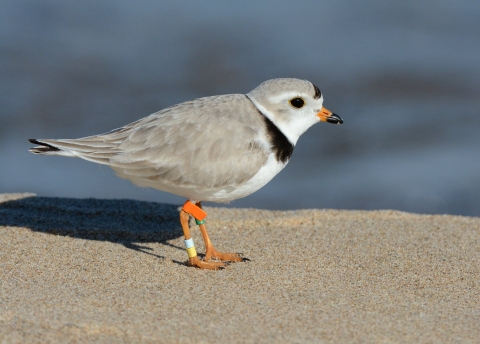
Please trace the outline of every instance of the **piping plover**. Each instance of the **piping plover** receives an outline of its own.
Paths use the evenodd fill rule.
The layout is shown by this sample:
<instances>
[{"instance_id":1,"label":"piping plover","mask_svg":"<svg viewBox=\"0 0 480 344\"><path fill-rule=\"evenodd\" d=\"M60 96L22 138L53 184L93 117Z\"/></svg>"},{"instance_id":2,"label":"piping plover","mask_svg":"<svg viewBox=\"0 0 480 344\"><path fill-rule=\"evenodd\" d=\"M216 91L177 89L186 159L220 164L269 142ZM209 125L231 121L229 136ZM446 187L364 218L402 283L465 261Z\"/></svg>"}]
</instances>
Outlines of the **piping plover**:
<instances>
[{"instance_id":1,"label":"piping plover","mask_svg":"<svg viewBox=\"0 0 480 344\"><path fill-rule=\"evenodd\" d=\"M201 98L172 106L125 126L103 134L76 139L52 140L48 139L28 140L40 146L29 149L32 153L75 157L110 166L122 178L128 179L138 186L149 187L179 195L188 199L180 212L180 221L183 229L190 265L201 268L216 269L225 267L224 261L240 261L244 259L239 254L218 252L211 243L204 223L206 214L202 209L200 201L227 202L244 197L260 189L285 167L301 134L318 121L342 124L343 120L337 115L323 107L323 97L318 87L306 80L283 78L265 81L249 93L224 95ZM200 228L206 247L205 260L198 259L188 224L189 216L193 216ZM210 261L212 257L219 260Z\"/></svg>"}]
</instances>

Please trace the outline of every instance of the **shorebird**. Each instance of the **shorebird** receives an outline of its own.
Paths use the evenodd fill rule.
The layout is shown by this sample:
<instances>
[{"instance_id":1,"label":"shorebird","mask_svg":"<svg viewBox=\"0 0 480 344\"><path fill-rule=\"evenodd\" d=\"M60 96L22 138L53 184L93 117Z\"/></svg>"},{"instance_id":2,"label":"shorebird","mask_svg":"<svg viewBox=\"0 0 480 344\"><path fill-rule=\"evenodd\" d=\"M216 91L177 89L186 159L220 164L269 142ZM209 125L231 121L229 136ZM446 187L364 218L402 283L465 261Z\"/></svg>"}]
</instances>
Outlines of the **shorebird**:
<instances>
[{"instance_id":1,"label":"shorebird","mask_svg":"<svg viewBox=\"0 0 480 344\"><path fill-rule=\"evenodd\" d=\"M323 96L318 87L309 81L289 78L267 80L247 94L237 94L221 95L196 99L172 106L122 127L103 134L76 139L30 139L29 141L40 146L29 149L34 154L77 157L111 167L119 177L124 178L141 187L150 187L188 198L180 212L180 221L183 231L190 265L204 269L222 269L227 262L237 262L245 259L240 254L219 252L212 246L205 224L206 213L202 209L201 201L222 202L226 203L246 196L261 188L287 165L298 139L309 127L320 121L338 124L344 123L341 117L323 107ZM203 261L198 256L190 233L189 216L193 216L200 229L206 248L206 254Z\"/></svg>"}]
</instances>

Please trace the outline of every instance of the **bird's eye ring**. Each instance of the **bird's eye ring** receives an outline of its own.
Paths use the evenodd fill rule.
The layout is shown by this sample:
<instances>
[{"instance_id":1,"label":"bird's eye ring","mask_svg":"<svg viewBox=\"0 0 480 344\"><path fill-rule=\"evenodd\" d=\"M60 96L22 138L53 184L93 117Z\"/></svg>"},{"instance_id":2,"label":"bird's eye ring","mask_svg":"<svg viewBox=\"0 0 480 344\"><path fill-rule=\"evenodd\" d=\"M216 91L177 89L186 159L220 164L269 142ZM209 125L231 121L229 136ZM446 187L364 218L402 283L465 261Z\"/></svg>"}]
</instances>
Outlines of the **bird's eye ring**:
<instances>
[{"instance_id":1,"label":"bird's eye ring","mask_svg":"<svg viewBox=\"0 0 480 344\"><path fill-rule=\"evenodd\" d=\"M305 105L305 101L300 97L296 97L289 100L289 104L295 108L299 109L303 107Z\"/></svg>"}]
</instances>

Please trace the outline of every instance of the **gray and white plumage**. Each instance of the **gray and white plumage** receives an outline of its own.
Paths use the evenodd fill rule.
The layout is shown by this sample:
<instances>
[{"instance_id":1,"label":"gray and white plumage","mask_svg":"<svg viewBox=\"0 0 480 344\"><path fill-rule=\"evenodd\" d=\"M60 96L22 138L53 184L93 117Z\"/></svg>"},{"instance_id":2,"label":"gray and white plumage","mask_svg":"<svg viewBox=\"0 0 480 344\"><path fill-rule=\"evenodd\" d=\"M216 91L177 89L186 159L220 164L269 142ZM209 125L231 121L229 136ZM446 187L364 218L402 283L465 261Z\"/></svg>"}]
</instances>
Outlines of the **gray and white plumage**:
<instances>
[{"instance_id":1,"label":"gray and white plumage","mask_svg":"<svg viewBox=\"0 0 480 344\"><path fill-rule=\"evenodd\" d=\"M172 106L130 124L107 133L78 139L48 140L29 140L41 146L30 149L32 153L75 157L110 166L120 177L128 179L138 186L150 187L200 201L228 202L245 196L259 189L275 176L286 164L300 135L312 125L321 120L320 113L323 101L320 91L310 81L295 79L273 79L263 83L246 95L234 94L201 98ZM306 105L301 108L295 108L288 102L295 97L303 99ZM325 120L342 124L341 118L331 113Z\"/></svg>"}]
</instances>

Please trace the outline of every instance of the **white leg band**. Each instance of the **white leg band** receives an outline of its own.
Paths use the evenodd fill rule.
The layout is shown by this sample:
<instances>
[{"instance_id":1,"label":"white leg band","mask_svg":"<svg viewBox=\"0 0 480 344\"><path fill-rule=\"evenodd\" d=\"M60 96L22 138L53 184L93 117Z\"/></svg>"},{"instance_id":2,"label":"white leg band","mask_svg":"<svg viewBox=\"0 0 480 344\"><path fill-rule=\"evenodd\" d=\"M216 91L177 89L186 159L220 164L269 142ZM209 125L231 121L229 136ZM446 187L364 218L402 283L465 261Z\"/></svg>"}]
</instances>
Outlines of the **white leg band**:
<instances>
[{"instance_id":1,"label":"white leg band","mask_svg":"<svg viewBox=\"0 0 480 344\"><path fill-rule=\"evenodd\" d=\"M191 238L187 240L185 240L185 244L187 249L194 247L194 243L192 238Z\"/></svg>"}]
</instances>

